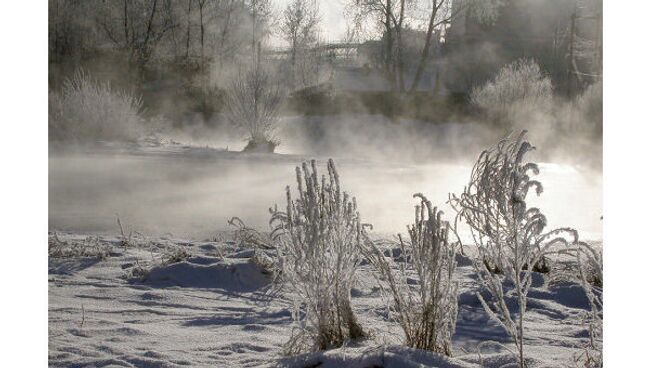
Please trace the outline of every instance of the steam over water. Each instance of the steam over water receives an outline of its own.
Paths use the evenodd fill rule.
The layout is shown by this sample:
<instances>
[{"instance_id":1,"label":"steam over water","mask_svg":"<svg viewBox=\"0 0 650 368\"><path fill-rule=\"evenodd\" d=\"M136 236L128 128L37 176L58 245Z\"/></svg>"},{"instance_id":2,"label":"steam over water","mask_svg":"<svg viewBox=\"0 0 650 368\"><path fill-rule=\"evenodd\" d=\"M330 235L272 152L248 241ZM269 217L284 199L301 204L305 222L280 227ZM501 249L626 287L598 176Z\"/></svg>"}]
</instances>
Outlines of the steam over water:
<instances>
[{"instance_id":1,"label":"steam over water","mask_svg":"<svg viewBox=\"0 0 650 368\"><path fill-rule=\"evenodd\" d=\"M51 230L117 233L116 214L120 216L123 224L146 235L161 235L169 233L181 237L205 238L219 230L228 229L227 220L234 215L242 218L248 225L264 230L268 229L269 208L277 203L281 209L285 204L285 186L290 185L295 190L295 166L307 157L290 155L258 156L224 152L213 152L209 154L176 154L169 152L143 154L123 153L52 153L49 159L49 225ZM423 164L419 165L390 163L386 160L343 159L335 157L344 188L356 197L363 220L374 225L376 232L385 233L405 232L405 225L413 221L413 193L422 192L434 203L442 207L450 219L453 213L445 204L449 192L461 192L469 178L472 162ZM551 227L570 226L578 229L583 239L601 240L602 228L602 175L556 164L542 164L540 178L545 186L540 201L531 192L531 205L538 206L546 213ZM322 169L327 157L317 157Z\"/></svg>"}]
</instances>

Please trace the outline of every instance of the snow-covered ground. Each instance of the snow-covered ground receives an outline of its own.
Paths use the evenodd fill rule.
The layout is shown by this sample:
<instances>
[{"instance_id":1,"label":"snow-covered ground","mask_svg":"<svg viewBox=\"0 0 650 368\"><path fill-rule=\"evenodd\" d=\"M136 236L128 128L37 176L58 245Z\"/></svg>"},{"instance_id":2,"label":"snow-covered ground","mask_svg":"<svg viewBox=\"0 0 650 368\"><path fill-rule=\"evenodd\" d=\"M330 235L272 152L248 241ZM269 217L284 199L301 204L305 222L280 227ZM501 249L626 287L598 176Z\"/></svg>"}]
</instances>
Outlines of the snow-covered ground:
<instances>
[{"instance_id":1,"label":"snow-covered ground","mask_svg":"<svg viewBox=\"0 0 650 368\"><path fill-rule=\"evenodd\" d=\"M291 295L270 291L270 277L251 260L252 250L233 241L225 233L212 240L194 241L166 238L145 239L137 235L126 249L116 237L66 233L50 234L51 249L61 250L86 249L86 257L49 257L49 366L76 367L101 367L106 366L153 367L206 366L367 367L498 367L515 361L511 354L496 344L483 346L481 358L477 353L478 343L491 340L513 347L505 332L487 317L475 295L477 284L468 258L459 256L457 274L460 287L458 324L453 339L455 357L451 358L401 347L402 334L397 324L388 318L386 303L376 286L368 265L360 267L358 284L353 290L353 303L363 327L371 332L368 340L335 350L289 358L282 356L282 346L291 334ZM530 367L559 367L574 366L574 360L588 343L588 331L582 319L589 305L579 285L569 281L550 282L548 275L536 274L534 286L529 293L529 310L526 316L526 353ZM173 263L165 262L174 250L178 255L182 249L190 257Z\"/></svg>"},{"instance_id":2,"label":"snow-covered ground","mask_svg":"<svg viewBox=\"0 0 650 368\"><path fill-rule=\"evenodd\" d=\"M360 147L376 146L371 158L356 155L353 143L341 152L327 145L284 147L289 150L278 155L244 154L216 148L160 142L67 149L51 147L49 161L49 221L51 245L49 263L49 358L51 366L79 367L94 366L172 367L181 366L393 367L499 367L516 359L497 342L514 348L505 331L488 318L475 295L478 284L469 260L460 256L456 275L461 286L458 322L453 341L453 359L403 347L402 333L397 323L388 319L387 302L379 291L367 265L359 269L359 282L353 291L353 304L365 329L371 332L368 340L333 350L290 358L282 356L282 347L292 333L291 296L280 292L270 293L270 277L251 260L252 249L232 241L226 221L235 215L257 229L268 230L268 207L284 203L284 187L295 183L295 167L305 159L335 157L344 189L356 196L363 221L371 223L382 236L404 231L413 214L413 193L422 192L449 214L445 204L449 192L461 192L470 175L471 165L482 145L452 137L472 137L471 127L438 127L435 143L453 156L465 151L465 156L455 159L427 156L418 163L388 150L379 156L387 137L367 137L358 143ZM590 339L583 318L589 306L583 291L576 282L551 280L547 275L537 274L534 288L530 291L527 317L526 353L530 367L571 367ZM541 200L530 200L547 214L549 227L570 226L580 230L581 239L600 241L602 234L602 173L588 169L556 164L542 164L540 177L546 188ZM133 233L133 246L120 246L117 214L126 234ZM478 345L489 340L495 343L484 344L479 358ZM174 255L181 261L169 262Z\"/></svg>"}]
</instances>

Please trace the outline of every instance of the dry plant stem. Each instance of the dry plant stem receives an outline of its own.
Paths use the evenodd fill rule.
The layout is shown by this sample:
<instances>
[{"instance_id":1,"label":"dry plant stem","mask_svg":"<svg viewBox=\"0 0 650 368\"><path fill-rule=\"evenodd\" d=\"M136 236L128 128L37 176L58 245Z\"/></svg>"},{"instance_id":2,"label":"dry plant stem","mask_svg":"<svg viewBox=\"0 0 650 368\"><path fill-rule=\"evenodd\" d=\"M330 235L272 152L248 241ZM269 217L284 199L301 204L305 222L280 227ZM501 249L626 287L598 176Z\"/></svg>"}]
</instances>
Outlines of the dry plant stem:
<instances>
[{"instance_id":1,"label":"dry plant stem","mask_svg":"<svg viewBox=\"0 0 650 368\"><path fill-rule=\"evenodd\" d=\"M415 223L408 227L409 240L405 241L402 237L398 235L402 261L398 266L394 266L392 261L386 258L383 253L375 243L367 239L364 246L364 254L378 273L381 285L386 284L392 298L391 310L404 332L407 346L441 353L450 356L452 351L451 338L455 329L457 313L457 285L453 277L456 265L455 257L456 253L455 244L450 244L448 238L450 228L448 222L442 220L442 212L438 211L423 195L418 193L413 196L420 199L420 204L415 207ZM411 276L417 276L418 284L413 286L406 279Z\"/></svg>"},{"instance_id":2,"label":"dry plant stem","mask_svg":"<svg viewBox=\"0 0 650 368\"><path fill-rule=\"evenodd\" d=\"M117 224L120 230L121 241L121 245L126 248L127 247L131 245L132 245L131 241L133 233L134 232L130 231L128 236L126 236L120 219L118 214L117 216L116 214Z\"/></svg>"},{"instance_id":3,"label":"dry plant stem","mask_svg":"<svg viewBox=\"0 0 650 368\"><path fill-rule=\"evenodd\" d=\"M537 164L524 161L525 155L534 149L525 138L526 130L515 136L509 136L490 149L481 154L472 171L470 182L459 198L452 194L450 204L469 226L474 240L478 248L478 255L474 262L474 266L479 279L492 298L494 311L479 293L478 297L488 315L503 327L513 339L517 348L520 368L525 366L524 353L524 321L528 292L532 282L533 265L537 264L547 254L557 247L578 243L578 235L575 230L568 228L561 228L545 232L546 218L538 208L527 208L526 199L529 190L534 189L538 196L542 193L542 184L530 177L539 173ZM514 285L514 293L518 307L518 314L514 317L509 311L503 286L507 280ZM493 272L498 269L500 273Z\"/></svg>"},{"instance_id":4,"label":"dry plant stem","mask_svg":"<svg viewBox=\"0 0 650 368\"><path fill-rule=\"evenodd\" d=\"M247 226L239 217L232 217L228 222L228 224L236 228L235 233L235 238L240 245L249 246L256 248L267 250L274 250L275 246L269 237L252 228Z\"/></svg>"},{"instance_id":5,"label":"dry plant stem","mask_svg":"<svg viewBox=\"0 0 650 368\"><path fill-rule=\"evenodd\" d=\"M271 235L276 246L278 263L281 274L280 282L295 295L293 316L296 324L296 332L287 345L287 352L291 354L306 350L321 350L342 345L346 340L364 337L365 333L359 324L352 308L350 291L355 281L355 273L360 260L360 244L363 238L363 228L354 198L342 191L334 162L330 159L328 163L328 175L319 178L315 161L311 161L311 165L306 163L296 169L298 197L294 199L288 186L286 213L273 209L270 223L273 229Z\"/></svg>"}]
</instances>

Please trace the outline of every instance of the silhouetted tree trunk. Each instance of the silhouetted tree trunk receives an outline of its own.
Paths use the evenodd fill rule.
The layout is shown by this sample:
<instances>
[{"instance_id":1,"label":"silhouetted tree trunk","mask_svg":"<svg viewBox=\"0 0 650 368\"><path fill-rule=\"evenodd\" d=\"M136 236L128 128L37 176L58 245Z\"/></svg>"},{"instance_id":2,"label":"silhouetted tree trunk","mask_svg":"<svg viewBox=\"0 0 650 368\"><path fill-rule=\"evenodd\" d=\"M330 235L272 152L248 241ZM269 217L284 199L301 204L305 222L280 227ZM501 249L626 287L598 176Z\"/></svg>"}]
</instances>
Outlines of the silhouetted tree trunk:
<instances>
[{"instance_id":1,"label":"silhouetted tree trunk","mask_svg":"<svg viewBox=\"0 0 650 368\"><path fill-rule=\"evenodd\" d=\"M201 71L203 74L205 67L204 43L204 25L203 14L204 6L206 2L206 0L198 0L199 10L200 32L200 43Z\"/></svg>"},{"instance_id":2,"label":"silhouetted tree trunk","mask_svg":"<svg viewBox=\"0 0 650 368\"><path fill-rule=\"evenodd\" d=\"M432 38L435 28L444 22L448 21L448 19L436 22L436 17L440 8L444 5L447 0L432 0L432 6L425 38L425 42L416 71L410 91L411 92L416 91L422 77L429 55Z\"/></svg>"},{"instance_id":3,"label":"silhouetted tree trunk","mask_svg":"<svg viewBox=\"0 0 650 368\"><path fill-rule=\"evenodd\" d=\"M190 64L189 63L189 59L190 39L191 17L191 8L192 0L188 0L187 17L186 39L186 44L185 57L186 63Z\"/></svg>"}]
</instances>

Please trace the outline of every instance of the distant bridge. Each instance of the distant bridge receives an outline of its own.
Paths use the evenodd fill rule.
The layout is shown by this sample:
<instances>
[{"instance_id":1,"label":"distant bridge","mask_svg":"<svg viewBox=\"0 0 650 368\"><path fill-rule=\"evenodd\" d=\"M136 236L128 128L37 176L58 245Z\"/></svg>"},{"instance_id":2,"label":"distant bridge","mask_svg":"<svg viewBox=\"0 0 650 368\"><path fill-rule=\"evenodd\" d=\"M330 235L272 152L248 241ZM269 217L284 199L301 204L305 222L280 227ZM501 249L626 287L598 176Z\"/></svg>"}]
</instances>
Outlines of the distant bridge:
<instances>
[{"instance_id":1,"label":"distant bridge","mask_svg":"<svg viewBox=\"0 0 650 368\"><path fill-rule=\"evenodd\" d=\"M338 41L320 44L310 49L311 52L334 51L352 50L356 50L363 44L356 42L346 42L342 41L338 42ZM291 49L288 47L281 48L279 47L268 49L267 53L271 55L287 55L291 53Z\"/></svg>"}]
</instances>

